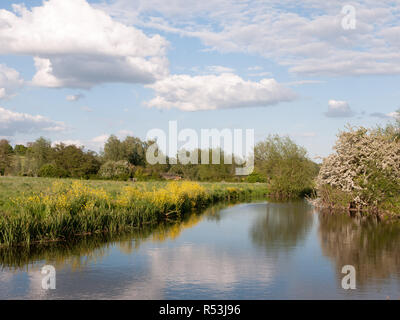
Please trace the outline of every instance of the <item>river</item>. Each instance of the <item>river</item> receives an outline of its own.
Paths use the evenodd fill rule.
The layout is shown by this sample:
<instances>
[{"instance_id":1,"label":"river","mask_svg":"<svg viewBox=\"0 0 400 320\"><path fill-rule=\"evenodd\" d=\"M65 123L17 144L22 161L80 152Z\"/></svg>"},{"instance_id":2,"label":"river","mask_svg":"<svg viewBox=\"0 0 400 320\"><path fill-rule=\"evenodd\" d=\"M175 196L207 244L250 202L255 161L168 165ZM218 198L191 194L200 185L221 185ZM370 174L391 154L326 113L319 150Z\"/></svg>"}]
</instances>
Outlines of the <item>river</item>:
<instances>
[{"instance_id":1,"label":"river","mask_svg":"<svg viewBox=\"0 0 400 320\"><path fill-rule=\"evenodd\" d=\"M304 201L285 203L255 202L214 206L201 213L191 213L178 223L172 221L124 235L89 236L72 242L54 243L35 247L0 250L0 299L400 299L400 224L394 223L378 222L372 219L352 218L345 214L332 214L320 212ZM342 289L342 268L345 264L354 266L356 289ZM46 265L55 266L55 289L43 289L41 268Z\"/></svg>"}]
</instances>

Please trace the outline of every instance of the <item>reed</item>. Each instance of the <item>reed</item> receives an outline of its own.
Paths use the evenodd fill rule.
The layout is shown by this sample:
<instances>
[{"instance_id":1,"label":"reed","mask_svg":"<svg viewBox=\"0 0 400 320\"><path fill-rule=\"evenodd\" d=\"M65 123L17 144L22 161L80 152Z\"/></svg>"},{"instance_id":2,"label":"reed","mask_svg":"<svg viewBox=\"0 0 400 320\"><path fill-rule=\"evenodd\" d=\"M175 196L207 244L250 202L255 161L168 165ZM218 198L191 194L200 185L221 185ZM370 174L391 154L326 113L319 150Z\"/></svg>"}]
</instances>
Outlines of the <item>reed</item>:
<instances>
[{"instance_id":1,"label":"reed","mask_svg":"<svg viewBox=\"0 0 400 320\"><path fill-rule=\"evenodd\" d=\"M100 233L128 231L146 224L158 222L173 217L180 216L189 211L202 208L212 203L220 201L238 200L256 196L264 196L268 192L265 184L231 184L219 183L201 184L187 181L156 184L125 185L119 190L108 191L102 187L94 187L87 183L76 180L65 181L56 179L46 190L12 197L7 205L3 206L3 211L0 216L0 246L11 246L21 244L28 245L32 243L71 239L75 236Z\"/></svg>"}]
</instances>

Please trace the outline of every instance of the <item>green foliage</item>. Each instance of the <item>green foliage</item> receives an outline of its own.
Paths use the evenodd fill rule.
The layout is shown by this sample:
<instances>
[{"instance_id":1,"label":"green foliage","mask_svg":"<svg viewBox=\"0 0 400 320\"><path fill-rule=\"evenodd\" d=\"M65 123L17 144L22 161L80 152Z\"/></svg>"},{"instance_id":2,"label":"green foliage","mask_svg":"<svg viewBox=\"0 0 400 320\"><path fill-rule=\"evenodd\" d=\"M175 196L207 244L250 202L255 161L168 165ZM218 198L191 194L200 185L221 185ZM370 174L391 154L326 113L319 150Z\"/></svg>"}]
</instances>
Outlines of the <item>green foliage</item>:
<instances>
[{"instance_id":1,"label":"green foliage","mask_svg":"<svg viewBox=\"0 0 400 320\"><path fill-rule=\"evenodd\" d=\"M187 163L185 164L181 162L181 156L177 156L177 164L172 166L168 173L181 175L184 179L200 181L236 181L235 172L235 165L232 164L233 160L229 163L225 163L225 154L223 150L218 148L205 150L198 149L191 151L197 159L197 163ZM186 157L189 157L189 151L184 150L180 150L179 155L186 153ZM208 165L204 160L208 158ZM219 160L219 164L215 163Z\"/></svg>"},{"instance_id":2,"label":"green foliage","mask_svg":"<svg viewBox=\"0 0 400 320\"><path fill-rule=\"evenodd\" d=\"M122 143L121 142L115 135L111 135L106 142L104 146L104 156L103 156L105 161L112 161L117 162L115 161L125 160L124 157L125 156Z\"/></svg>"},{"instance_id":3,"label":"green foliage","mask_svg":"<svg viewBox=\"0 0 400 320\"><path fill-rule=\"evenodd\" d=\"M80 149L74 145L65 145L61 143L55 146L54 151L54 157L53 157L55 165L60 171L67 172L67 177L82 177L87 178L91 175L95 174L99 171L100 167L100 162L97 158L93 152L84 152L81 147Z\"/></svg>"},{"instance_id":4,"label":"green foliage","mask_svg":"<svg viewBox=\"0 0 400 320\"><path fill-rule=\"evenodd\" d=\"M146 161L145 160L145 155L148 144L142 141L137 137L127 136L125 140L121 141L115 136L111 135L108 139L104 146L104 157L105 161L127 161L131 164L137 166L144 166Z\"/></svg>"},{"instance_id":5,"label":"green foliage","mask_svg":"<svg viewBox=\"0 0 400 320\"><path fill-rule=\"evenodd\" d=\"M28 143L28 147L26 151L26 155L30 163L29 168L33 175L37 175L39 169L45 164L51 162L53 155L53 151L50 140L46 139L42 137L32 143Z\"/></svg>"},{"instance_id":6,"label":"green foliage","mask_svg":"<svg viewBox=\"0 0 400 320\"><path fill-rule=\"evenodd\" d=\"M383 202L387 201L391 201L397 198L400 198L400 179L396 179L392 169L390 168L381 169L377 167L374 163L370 163L368 167L369 174L367 179L364 175L356 178L356 179L361 188L358 193L360 197L370 205L372 205L376 207Z\"/></svg>"},{"instance_id":7,"label":"green foliage","mask_svg":"<svg viewBox=\"0 0 400 320\"><path fill-rule=\"evenodd\" d=\"M98 173L99 176L105 179L124 180L128 180L132 175L132 170L133 172L132 166L126 161L122 160L120 161L108 161L103 164L100 168L99 172Z\"/></svg>"},{"instance_id":8,"label":"green foliage","mask_svg":"<svg viewBox=\"0 0 400 320\"><path fill-rule=\"evenodd\" d=\"M187 158L191 155L190 151L180 150L180 154L176 155L177 164L171 165L167 156L167 164L149 164L146 160L146 153L156 141L142 141L138 138L129 136L122 141L112 134L104 145L104 151L101 156L73 145L58 144L52 147L50 141L44 138L40 138L26 147L18 144L7 165L9 174L26 176L67 177L98 179L109 179L124 180L134 177L140 181L144 181L161 179L164 174L178 175L186 180L209 181L228 181L232 182L245 181L246 177L236 175L237 162L233 155L225 154L223 150L219 148L203 150L194 150L190 163L184 162L181 157L185 152ZM274 193L281 195L281 189L285 189L282 195L287 196L300 195L308 188L292 184L301 180L303 184L309 183L309 172L307 164L315 171L315 164L307 159L305 150L299 147L287 138L272 137L265 142L258 145L256 152L258 157L256 165L257 172L249 176L247 180L251 182L269 182ZM155 156L159 155L161 149L154 149ZM215 164L216 160L219 160L219 164ZM287 176L293 179L288 181ZM204 162L208 158L208 164Z\"/></svg>"},{"instance_id":9,"label":"green foliage","mask_svg":"<svg viewBox=\"0 0 400 320\"><path fill-rule=\"evenodd\" d=\"M307 156L306 150L298 145L288 137L282 137L275 135L268 137L265 141L258 143L255 147L255 167L257 171L263 175L270 185L271 196L278 198L294 198L303 196L311 193L314 188L314 180L318 173L318 165L311 161Z\"/></svg>"},{"instance_id":10,"label":"green foliage","mask_svg":"<svg viewBox=\"0 0 400 320\"><path fill-rule=\"evenodd\" d=\"M258 183L266 182L267 180L265 176L260 173L254 171L249 175L247 176L246 181L250 183L255 183L260 182Z\"/></svg>"},{"instance_id":11,"label":"green foliage","mask_svg":"<svg viewBox=\"0 0 400 320\"><path fill-rule=\"evenodd\" d=\"M18 155L22 156L26 154L27 148L27 147L21 144L17 144L16 146L15 144L14 151L16 155Z\"/></svg>"},{"instance_id":12,"label":"green foliage","mask_svg":"<svg viewBox=\"0 0 400 320\"><path fill-rule=\"evenodd\" d=\"M132 183L109 181L94 182L90 181L86 182L70 180L57 180L37 178L7 178L0 182L8 190L19 189L9 196L6 204L0 204L3 213L0 217L0 245L10 246L19 245L29 245L33 242L66 239L70 240L84 234L94 234L102 232L114 232L131 231L140 226L150 223L181 216L195 208L202 208L214 202L245 199L251 197L265 196L267 190L265 184L231 184L221 183L203 184L191 182L174 182L166 183L160 182ZM31 190L28 194L20 192L20 189Z\"/></svg>"},{"instance_id":13,"label":"green foliage","mask_svg":"<svg viewBox=\"0 0 400 320\"><path fill-rule=\"evenodd\" d=\"M41 177L56 177L60 178L64 177L68 177L68 172L52 164L45 164L39 169L38 174L38 176Z\"/></svg>"},{"instance_id":14,"label":"green foliage","mask_svg":"<svg viewBox=\"0 0 400 320\"><path fill-rule=\"evenodd\" d=\"M4 175L9 168L10 168L12 161L11 155L13 154L13 149L7 140L3 139L1 140L0 141L0 175Z\"/></svg>"}]
</instances>

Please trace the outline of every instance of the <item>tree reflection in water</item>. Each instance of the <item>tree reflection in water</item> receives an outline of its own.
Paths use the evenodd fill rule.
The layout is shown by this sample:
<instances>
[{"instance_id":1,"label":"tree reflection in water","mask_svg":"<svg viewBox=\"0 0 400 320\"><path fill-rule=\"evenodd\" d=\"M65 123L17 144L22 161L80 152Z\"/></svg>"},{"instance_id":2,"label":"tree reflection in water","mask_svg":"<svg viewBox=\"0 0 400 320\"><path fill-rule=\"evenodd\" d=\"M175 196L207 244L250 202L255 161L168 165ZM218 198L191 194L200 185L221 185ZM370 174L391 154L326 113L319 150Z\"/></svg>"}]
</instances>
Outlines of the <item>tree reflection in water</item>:
<instances>
[{"instance_id":1,"label":"tree reflection in water","mask_svg":"<svg viewBox=\"0 0 400 320\"><path fill-rule=\"evenodd\" d=\"M251 228L250 232L253 243L268 250L270 253L274 252L277 256L282 251L287 253L300 244L310 230L313 224L313 215L312 207L304 201L295 201L287 203L268 203L265 207L266 213L258 216L255 220Z\"/></svg>"},{"instance_id":2,"label":"tree reflection in water","mask_svg":"<svg viewBox=\"0 0 400 320\"><path fill-rule=\"evenodd\" d=\"M384 280L396 274L400 274L400 222L393 222L378 221L374 218L360 217L351 217L346 214L333 214L326 212L321 212L318 214L319 220L319 228L318 232L321 244L323 254L334 261L337 272L343 277L341 270L344 265L354 265L356 272L357 286L361 287L366 284L372 279L379 279Z\"/></svg>"}]
</instances>

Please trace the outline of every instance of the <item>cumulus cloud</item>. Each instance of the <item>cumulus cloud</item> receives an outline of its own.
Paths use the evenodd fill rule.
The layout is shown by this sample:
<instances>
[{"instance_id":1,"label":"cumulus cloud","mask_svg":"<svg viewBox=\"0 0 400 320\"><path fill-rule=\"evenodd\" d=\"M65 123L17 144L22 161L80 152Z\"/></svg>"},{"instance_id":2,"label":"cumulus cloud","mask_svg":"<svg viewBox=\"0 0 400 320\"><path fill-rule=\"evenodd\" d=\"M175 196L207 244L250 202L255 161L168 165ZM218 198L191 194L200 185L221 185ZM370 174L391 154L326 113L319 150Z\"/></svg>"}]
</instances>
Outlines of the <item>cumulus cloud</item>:
<instances>
[{"instance_id":1,"label":"cumulus cloud","mask_svg":"<svg viewBox=\"0 0 400 320\"><path fill-rule=\"evenodd\" d=\"M110 135L108 134L102 134L102 135L94 137L91 141L95 143L101 143L101 144L105 143L108 139Z\"/></svg>"},{"instance_id":2,"label":"cumulus cloud","mask_svg":"<svg viewBox=\"0 0 400 320\"><path fill-rule=\"evenodd\" d=\"M149 107L154 107L162 109L177 108L184 111L208 110L249 107L274 105L280 102L293 100L297 97L293 91L279 84L273 79L263 79L258 82L247 81L236 75L228 73L218 75L192 76L186 75L173 75L148 86L155 90L156 97L145 104Z\"/></svg>"},{"instance_id":3,"label":"cumulus cloud","mask_svg":"<svg viewBox=\"0 0 400 320\"><path fill-rule=\"evenodd\" d=\"M343 2L339 0L325 1L306 0L294 5L289 1L276 0L266 1L239 1L217 0L213 1L181 0L165 3L159 0L114 0L111 4L102 6L113 15L124 21L133 21L137 24L188 37L198 38L211 50L222 52L241 52L259 55L275 61L288 67L291 72L313 75L335 75L394 74L400 74L400 53L399 26L400 12L392 1L364 0L351 1L356 13L356 29L345 30L342 26L344 16L342 12Z\"/></svg>"},{"instance_id":4,"label":"cumulus cloud","mask_svg":"<svg viewBox=\"0 0 400 320\"><path fill-rule=\"evenodd\" d=\"M84 95L80 93L79 94L71 95L66 96L66 100L69 101L74 102L72 101L77 101L85 97L84 96Z\"/></svg>"},{"instance_id":5,"label":"cumulus cloud","mask_svg":"<svg viewBox=\"0 0 400 320\"><path fill-rule=\"evenodd\" d=\"M387 113L375 112L370 114L371 117L373 117L385 119L400 119L400 113L396 111L394 112Z\"/></svg>"},{"instance_id":6,"label":"cumulus cloud","mask_svg":"<svg viewBox=\"0 0 400 320\"><path fill-rule=\"evenodd\" d=\"M352 117L354 114L349 105L348 102L344 101L333 100L329 100L328 105L328 111L324 114L328 117L337 118Z\"/></svg>"},{"instance_id":7,"label":"cumulus cloud","mask_svg":"<svg viewBox=\"0 0 400 320\"><path fill-rule=\"evenodd\" d=\"M110 82L151 83L169 73L165 54L167 41L159 35L149 37L137 28L123 24L114 20L105 12L92 6L85 0L50 0L44 2L42 6L34 7L30 10L26 9L23 5L13 5L14 13L7 10L0 10L0 54L10 54L29 55L34 57L35 66L37 71L32 80L33 85L48 87L60 87L89 88L100 83Z\"/></svg>"},{"instance_id":8,"label":"cumulus cloud","mask_svg":"<svg viewBox=\"0 0 400 320\"><path fill-rule=\"evenodd\" d=\"M0 99L10 98L10 97L14 96L17 90L23 85L24 81L20 77L19 73L15 70L6 66L7 65L1 64L0 65Z\"/></svg>"},{"instance_id":9,"label":"cumulus cloud","mask_svg":"<svg viewBox=\"0 0 400 320\"><path fill-rule=\"evenodd\" d=\"M66 130L66 125L62 122L55 121L43 116L39 115L32 115L25 113L20 113L16 112L0 107L0 136L13 136L18 133L25 134L47 131L55 132L62 131Z\"/></svg>"}]
</instances>

